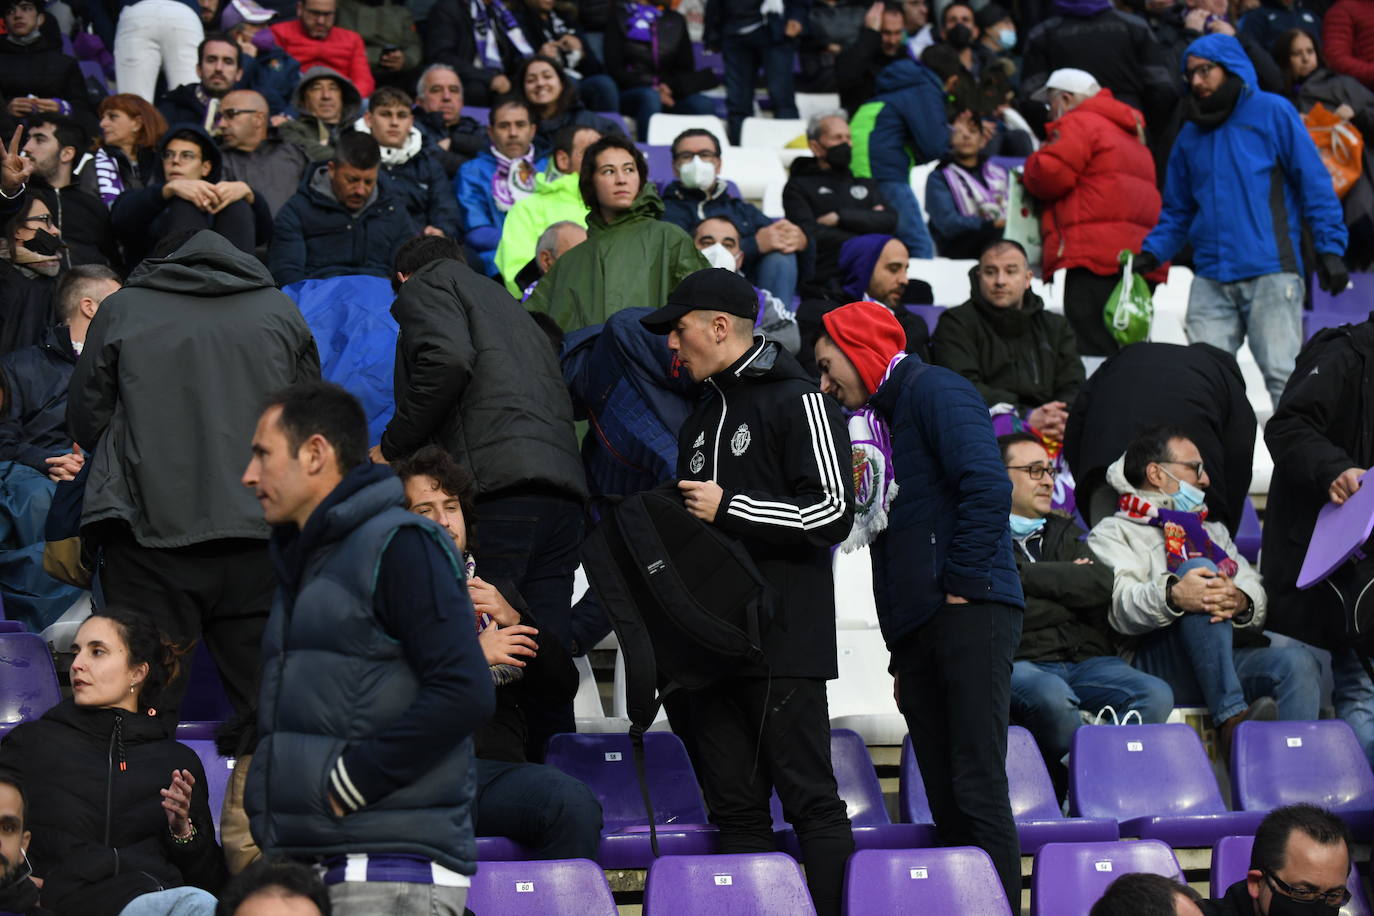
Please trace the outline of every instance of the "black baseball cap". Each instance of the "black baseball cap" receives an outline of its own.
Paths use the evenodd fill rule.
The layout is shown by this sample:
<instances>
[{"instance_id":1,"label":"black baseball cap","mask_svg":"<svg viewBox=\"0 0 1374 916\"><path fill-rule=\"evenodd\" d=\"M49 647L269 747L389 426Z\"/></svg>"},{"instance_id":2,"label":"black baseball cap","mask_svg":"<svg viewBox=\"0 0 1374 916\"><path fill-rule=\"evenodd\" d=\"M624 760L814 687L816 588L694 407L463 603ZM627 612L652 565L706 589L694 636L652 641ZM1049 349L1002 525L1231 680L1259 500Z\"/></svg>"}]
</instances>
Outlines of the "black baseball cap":
<instances>
[{"instance_id":1,"label":"black baseball cap","mask_svg":"<svg viewBox=\"0 0 1374 916\"><path fill-rule=\"evenodd\" d=\"M670 294L665 305L641 319L641 324L652 333L665 334L670 332L675 322L684 315L695 310L717 311L752 320L756 318L758 311L758 300L756 290L744 277L724 268L707 268L695 272L684 278Z\"/></svg>"}]
</instances>

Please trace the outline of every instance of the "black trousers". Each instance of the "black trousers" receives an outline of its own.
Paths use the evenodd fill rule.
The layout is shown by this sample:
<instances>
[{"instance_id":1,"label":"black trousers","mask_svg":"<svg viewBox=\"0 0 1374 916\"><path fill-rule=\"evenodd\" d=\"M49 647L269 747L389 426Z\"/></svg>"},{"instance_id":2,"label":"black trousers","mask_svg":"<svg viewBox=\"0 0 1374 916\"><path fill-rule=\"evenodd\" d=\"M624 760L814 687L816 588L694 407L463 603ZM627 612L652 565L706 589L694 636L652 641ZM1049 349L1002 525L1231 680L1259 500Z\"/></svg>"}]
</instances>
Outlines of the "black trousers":
<instances>
[{"instance_id":1,"label":"black trousers","mask_svg":"<svg viewBox=\"0 0 1374 916\"><path fill-rule=\"evenodd\" d=\"M203 637L236 712L256 706L262 637L276 586L276 578L265 540L237 539L214 540L181 548L149 548L139 545L127 531L103 543L100 579L105 606L120 605L146 614L177 644L189 648L195 640ZM182 675L165 689L156 704L162 716L175 723L186 688L192 655L189 651L182 658Z\"/></svg>"},{"instance_id":2,"label":"black trousers","mask_svg":"<svg viewBox=\"0 0 1374 916\"><path fill-rule=\"evenodd\" d=\"M775 787L788 822L794 826L801 846L810 892L819 915L840 914L846 861L855 847L845 805L839 797L830 756L830 727L825 683L823 679L774 677L770 681L756 678L728 679L701 691L679 691L668 709L674 732L684 736L700 781L711 821L720 829L721 853L776 852L769 797Z\"/></svg>"},{"instance_id":3,"label":"black trousers","mask_svg":"<svg viewBox=\"0 0 1374 916\"><path fill-rule=\"evenodd\" d=\"M958 605L942 605L936 616L893 646L892 670L898 681L899 707L906 719L941 845L978 847L989 853L1015 912L1020 906L1020 847L1010 804L1005 766L1010 706L1010 681L1014 652L1020 640L1023 611L993 601Z\"/></svg>"},{"instance_id":4,"label":"black trousers","mask_svg":"<svg viewBox=\"0 0 1374 916\"><path fill-rule=\"evenodd\" d=\"M210 229L220 234L241 251L250 254L254 253L256 242L255 219L252 206L244 200L236 201L217 214L206 213L181 197L173 197L168 203L162 216L154 223L155 243L162 238L183 232Z\"/></svg>"},{"instance_id":5,"label":"black trousers","mask_svg":"<svg viewBox=\"0 0 1374 916\"><path fill-rule=\"evenodd\" d=\"M1071 268L1066 271L1064 301L1064 312L1074 333L1079 356L1111 356L1119 350L1119 346L1103 321L1103 311L1109 297L1121 278L1120 274L1101 276L1085 268Z\"/></svg>"}]
</instances>

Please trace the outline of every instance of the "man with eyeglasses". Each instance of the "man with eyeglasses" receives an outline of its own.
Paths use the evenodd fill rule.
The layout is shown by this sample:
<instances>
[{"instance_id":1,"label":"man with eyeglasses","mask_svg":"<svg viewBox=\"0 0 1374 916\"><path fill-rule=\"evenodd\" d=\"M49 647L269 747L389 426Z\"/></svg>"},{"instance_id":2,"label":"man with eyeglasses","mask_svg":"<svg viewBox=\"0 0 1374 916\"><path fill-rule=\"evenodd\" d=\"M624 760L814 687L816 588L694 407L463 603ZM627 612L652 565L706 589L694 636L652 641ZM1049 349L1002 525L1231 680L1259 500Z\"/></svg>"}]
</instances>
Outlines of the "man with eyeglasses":
<instances>
[{"instance_id":1,"label":"man with eyeglasses","mask_svg":"<svg viewBox=\"0 0 1374 916\"><path fill-rule=\"evenodd\" d=\"M336 25L337 0L298 0L295 19L270 25L270 30L283 50L298 62L303 73L317 67L327 67L345 76L363 97L370 96L376 86L368 61L365 43L359 33Z\"/></svg>"},{"instance_id":2,"label":"man with eyeglasses","mask_svg":"<svg viewBox=\"0 0 1374 916\"><path fill-rule=\"evenodd\" d=\"M1350 884L1361 879L1352 868L1351 855L1352 840L1346 824L1332 812L1310 804L1296 804L1275 809L1267 815L1256 830L1249 869L1244 878L1229 887L1221 899L1204 902L1202 910L1210 916L1336 916L1351 899Z\"/></svg>"},{"instance_id":3,"label":"man with eyeglasses","mask_svg":"<svg viewBox=\"0 0 1374 916\"><path fill-rule=\"evenodd\" d=\"M259 93L249 90L238 90L225 95L216 126L223 159L224 179L231 181L252 181L253 187L264 199L273 217L297 190L308 162L307 155L301 147L282 138L270 123L266 99Z\"/></svg>"},{"instance_id":4,"label":"man with eyeglasses","mask_svg":"<svg viewBox=\"0 0 1374 916\"><path fill-rule=\"evenodd\" d=\"M1012 487L1009 523L1017 566L1026 603L1020 643L1015 653L1011 679L1012 719L1032 731L1061 796L1067 785L1066 761L1074 732L1083 722L1082 713L1097 714L1109 705L1120 717L1134 709L1144 723L1163 723L1173 709L1173 692L1165 681L1134 668L1115 654L1117 638L1111 631L1106 618L1112 596L1113 573L1084 542L1085 532L1068 516L1051 512L1055 469L1041 440L1025 432L999 436L999 447Z\"/></svg>"},{"instance_id":5,"label":"man with eyeglasses","mask_svg":"<svg viewBox=\"0 0 1374 916\"><path fill-rule=\"evenodd\" d=\"M1337 295L1349 284L1343 258L1349 236L1331 178L1293 105L1283 97L1259 90L1255 70L1239 41L1227 34L1213 33L1188 45L1182 67L1190 94L1183 105L1186 119L1169 157L1162 212L1158 223L1145 239L1133 268L1147 274L1191 243L1195 275L1190 291L1185 327L1190 341L1210 343L1234 354L1248 338L1273 403L1278 402L1303 341L1304 262L1301 254L1303 226L1310 230L1316 254L1315 268L1322 288Z\"/></svg>"},{"instance_id":6,"label":"man with eyeglasses","mask_svg":"<svg viewBox=\"0 0 1374 916\"><path fill-rule=\"evenodd\" d=\"M1320 670L1314 655L1305 646L1273 647L1262 634L1268 601L1260 575L1239 552L1223 524L1209 521L1204 492L1210 481L1197 447L1179 427L1160 425L1142 430L1108 471L1107 480L1119 493L1118 512L1095 524L1087 543L1100 560L1115 570L1108 623L1127 638L1133 666L1169 682L1179 705L1206 705L1217 727L1224 757L1229 757L1230 738L1242 720L1314 720L1319 712Z\"/></svg>"}]
</instances>

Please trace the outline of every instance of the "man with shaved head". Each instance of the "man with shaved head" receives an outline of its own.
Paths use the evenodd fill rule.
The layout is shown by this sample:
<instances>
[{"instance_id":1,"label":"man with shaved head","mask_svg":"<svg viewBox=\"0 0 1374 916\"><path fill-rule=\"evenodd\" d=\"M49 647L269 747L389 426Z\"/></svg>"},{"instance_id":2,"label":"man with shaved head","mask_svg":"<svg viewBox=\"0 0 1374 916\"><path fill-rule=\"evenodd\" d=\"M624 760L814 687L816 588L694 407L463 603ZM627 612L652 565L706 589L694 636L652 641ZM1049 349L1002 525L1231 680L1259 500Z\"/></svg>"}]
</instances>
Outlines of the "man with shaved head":
<instances>
[{"instance_id":1,"label":"man with shaved head","mask_svg":"<svg viewBox=\"0 0 1374 916\"><path fill-rule=\"evenodd\" d=\"M255 191L264 197L274 217L279 209L297 190L308 159L302 148L281 138L269 121L268 103L260 93L250 90L235 90L224 96L215 130L223 151L223 168L226 180L251 181Z\"/></svg>"}]
</instances>

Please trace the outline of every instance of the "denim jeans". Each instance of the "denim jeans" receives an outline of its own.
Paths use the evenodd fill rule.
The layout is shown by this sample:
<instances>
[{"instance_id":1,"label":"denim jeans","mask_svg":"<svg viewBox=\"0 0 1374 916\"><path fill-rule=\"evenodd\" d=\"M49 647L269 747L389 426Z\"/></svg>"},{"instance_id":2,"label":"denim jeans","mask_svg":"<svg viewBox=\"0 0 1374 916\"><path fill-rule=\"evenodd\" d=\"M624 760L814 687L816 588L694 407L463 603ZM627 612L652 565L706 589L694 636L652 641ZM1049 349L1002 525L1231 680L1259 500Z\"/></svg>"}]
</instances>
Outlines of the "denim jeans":
<instances>
[{"instance_id":1,"label":"denim jeans","mask_svg":"<svg viewBox=\"0 0 1374 916\"><path fill-rule=\"evenodd\" d=\"M159 69L164 72L168 88L199 82L196 72L199 45L204 36L203 26L197 14L187 5L177 0L139 0L123 9L119 16L114 48L117 85L121 93L133 93L153 102Z\"/></svg>"},{"instance_id":2,"label":"denim jeans","mask_svg":"<svg viewBox=\"0 0 1374 916\"><path fill-rule=\"evenodd\" d=\"M604 73L592 76L584 77L581 81L576 83L579 97L586 108L594 112L613 112L619 110L619 91L613 79Z\"/></svg>"},{"instance_id":3,"label":"denim jeans","mask_svg":"<svg viewBox=\"0 0 1374 916\"><path fill-rule=\"evenodd\" d=\"M1106 706L1112 706L1119 716L1132 709L1138 711L1144 723L1164 723L1173 709L1173 691L1163 680L1132 668L1126 661L1115 656L1101 656L1074 663L1040 663L1020 660L1014 663L1011 678L1011 718L1030 730L1047 761L1060 761L1069 753L1074 731L1082 724L1081 709L1095 714Z\"/></svg>"},{"instance_id":4,"label":"denim jeans","mask_svg":"<svg viewBox=\"0 0 1374 916\"><path fill-rule=\"evenodd\" d=\"M650 86L620 90L620 111L635 119L637 140L647 142L649 121L653 114L664 111L658 90ZM675 114L713 115L715 111L714 102L709 98L701 94L695 94L676 100L669 112Z\"/></svg>"},{"instance_id":5,"label":"denim jeans","mask_svg":"<svg viewBox=\"0 0 1374 916\"><path fill-rule=\"evenodd\" d=\"M1312 720L1318 717L1320 697L1320 667L1314 654L1301 646L1233 649L1233 627L1228 623L1212 624L1205 613L1184 613L1174 624L1143 637L1134 660L1134 666L1168 682L1179 705L1206 705L1216 725L1245 710L1248 704L1265 695L1275 698L1280 720Z\"/></svg>"},{"instance_id":6,"label":"denim jeans","mask_svg":"<svg viewBox=\"0 0 1374 916\"><path fill-rule=\"evenodd\" d=\"M763 69L775 117L789 119L799 118L793 87L793 64L798 45L798 39L775 39L769 26L765 24L746 34L725 36L722 41L722 55L724 60L729 142L738 146L743 119L754 115L756 77L759 69Z\"/></svg>"},{"instance_id":7,"label":"denim jeans","mask_svg":"<svg viewBox=\"0 0 1374 916\"><path fill-rule=\"evenodd\" d=\"M1337 716L1347 722L1354 731L1368 759L1374 764L1374 685L1352 649L1344 649L1332 652L1333 702Z\"/></svg>"},{"instance_id":8,"label":"denim jeans","mask_svg":"<svg viewBox=\"0 0 1374 916\"><path fill-rule=\"evenodd\" d=\"M398 882L341 882L328 887L333 916L436 916L463 916L469 888Z\"/></svg>"},{"instance_id":9,"label":"denim jeans","mask_svg":"<svg viewBox=\"0 0 1374 916\"><path fill-rule=\"evenodd\" d=\"M879 187L888 207L896 211L898 218L897 236L907 248L909 257L926 259L935 257L934 246L922 213L921 207L908 181L879 181Z\"/></svg>"},{"instance_id":10,"label":"denim jeans","mask_svg":"<svg viewBox=\"0 0 1374 916\"><path fill-rule=\"evenodd\" d=\"M476 835L508 837L532 849L537 859L595 858L599 848L602 812L596 797L584 783L552 767L539 764L485 760L478 758L476 762L476 789L473 805L473 822Z\"/></svg>"},{"instance_id":11,"label":"denim jeans","mask_svg":"<svg viewBox=\"0 0 1374 916\"><path fill-rule=\"evenodd\" d=\"M790 309L796 289L798 277L797 255L793 253L785 253L773 251L763 255L746 267L745 274L754 285L771 293Z\"/></svg>"},{"instance_id":12,"label":"denim jeans","mask_svg":"<svg viewBox=\"0 0 1374 916\"><path fill-rule=\"evenodd\" d=\"M1191 343L1209 343L1235 355L1247 337L1271 398L1276 405L1294 366L1296 356L1303 342L1302 307L1305 283L1297 273L1280 272L1229 283L1194 277L1186 314L1186 334Z\"/></svg>"},{"instance_id":13,"label":"denim jeans","mask_svg":"<svg viewBox=\"0 0 1374 916\"><path fill-rule=\"evenodd\" d=\"M193 887L181 887L151 893L143 894L130 901L120 912L120 916L214 916L217 905L217 899L207 891Z\"/></svg>"}]
</instances>

